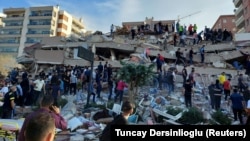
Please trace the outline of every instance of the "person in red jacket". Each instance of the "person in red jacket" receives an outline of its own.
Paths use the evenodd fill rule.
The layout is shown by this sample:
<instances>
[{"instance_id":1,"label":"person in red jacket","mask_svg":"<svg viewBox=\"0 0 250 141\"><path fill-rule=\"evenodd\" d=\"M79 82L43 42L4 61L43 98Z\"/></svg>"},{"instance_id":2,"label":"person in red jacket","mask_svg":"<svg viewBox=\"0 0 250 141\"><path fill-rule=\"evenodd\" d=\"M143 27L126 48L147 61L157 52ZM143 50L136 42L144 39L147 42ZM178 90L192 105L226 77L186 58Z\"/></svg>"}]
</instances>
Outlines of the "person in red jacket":
<instances>
[{"instance_id":1,"label":"person in red jacket","mask_svg":"<svg viewBox=\"0 0 250 141\"><path fill-rule=\"evenodd\" d=\"M120 98L120 102L122 102L124 90L125 87L128 87L126 83L122 80L119 80L117 84L117 88L116 86L117 92L115 97L115 101L116 103L118 96Z\"/></svg>"}]
</instances>

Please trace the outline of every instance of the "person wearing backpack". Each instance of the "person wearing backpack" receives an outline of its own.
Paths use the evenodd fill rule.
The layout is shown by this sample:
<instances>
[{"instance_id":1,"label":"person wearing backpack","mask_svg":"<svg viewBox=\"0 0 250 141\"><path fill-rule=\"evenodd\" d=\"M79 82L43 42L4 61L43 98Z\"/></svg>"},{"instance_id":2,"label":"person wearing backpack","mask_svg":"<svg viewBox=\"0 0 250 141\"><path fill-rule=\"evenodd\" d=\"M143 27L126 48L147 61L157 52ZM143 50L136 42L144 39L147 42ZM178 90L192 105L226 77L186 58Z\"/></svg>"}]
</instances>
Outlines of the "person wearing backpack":
<instances>
[{"instance_id":1,"label":"person wearing backpack","mask_svg":"<svg viewBox=\"0 0 250 141\"><path fill-rule=\"evenodd\" d=\"M204 47L205 49L205 45L204 43L200 49L201 59L201 63L204 63L205 57L205 52Z\"/></svg>"}]
</instances>

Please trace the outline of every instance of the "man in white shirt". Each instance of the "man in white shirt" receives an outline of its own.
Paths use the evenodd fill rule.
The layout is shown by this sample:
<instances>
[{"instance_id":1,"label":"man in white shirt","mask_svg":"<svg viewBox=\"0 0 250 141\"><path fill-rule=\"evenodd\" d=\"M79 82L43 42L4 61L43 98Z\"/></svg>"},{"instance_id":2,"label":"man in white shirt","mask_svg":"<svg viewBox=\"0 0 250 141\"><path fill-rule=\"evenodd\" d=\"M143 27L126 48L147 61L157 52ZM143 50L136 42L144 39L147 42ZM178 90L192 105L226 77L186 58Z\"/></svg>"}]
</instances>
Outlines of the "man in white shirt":
<instances>
[{"instance_id":1,"label":"man in white shirt","mask_svg":"<svg viewBox=\"0 0 250 141\"><path fill-rule=\"evenodd\" d=\"M39 105L40 101L39 101L42 96L43 98L43 94L45 91L45 83L43 79L41 78L43 77L40 77L33 82L34 86L34 89L33 102L34 105Z\"/></svg>"},{"instance_id":2,"label":"man in white shirt","mask_svg":"<svg viewBox=\"0 0 250 141\"><path fill-rule=\"evenodd\" d=\"M9 90L9 89L5 82L2 84L1 85L0 96L3 97L4 97L4 96Z\"/></svg>"}]
</instances>

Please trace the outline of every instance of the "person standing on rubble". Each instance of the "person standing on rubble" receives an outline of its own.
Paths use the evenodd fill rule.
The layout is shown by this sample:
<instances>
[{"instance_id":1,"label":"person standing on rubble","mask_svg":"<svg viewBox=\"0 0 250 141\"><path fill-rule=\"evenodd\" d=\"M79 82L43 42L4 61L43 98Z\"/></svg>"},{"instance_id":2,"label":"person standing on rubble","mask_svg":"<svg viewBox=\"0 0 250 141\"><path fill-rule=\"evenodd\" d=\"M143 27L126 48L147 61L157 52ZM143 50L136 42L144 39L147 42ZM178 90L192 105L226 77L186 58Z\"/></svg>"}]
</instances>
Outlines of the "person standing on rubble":
<instances>
[{"instance_id":1,"label":"person standing on rubble","mask_svg":"<svg viewBox=\"0 0 250 141\"><path fill-rule=\"evenodd\" d=\"M183 93L185 101L185 104L187 108L192 107L192 98L193 90L193 86L189 79L187 79L184 85L184 89Z\"/></svg>"},{"instance_id":2,"label":"person standing on rubble","mask_svg":"<svg viewBox=\"0 0 250 141\"><path fill-rule=\"evenodd\" d=\"M172 92L174 92L174 84L175 78L174 77L173 70L169 69L167 72L165 77L168 89L169 96L170 95L171 95Z\"/></svg>"},{"instance_id":3,"label":"person standing on rubble","mask_svg":"<svg viewBox=\"0 0 250 141\"><path fill-rule=\"evenodd\" d=\"M238 84L239 92L243 92L245 89L247 85L243 77L243 74L241 73L238 78Z\"/></svg>"},{"instance_id":4,"label":"person standing on rubble","mask_svg":"<svg viewBox=\"0 0 250 141\"><path fill-rule=\"evenodd\" d=\"M215 105L214 94L214 89L215 85L213 81L212 81L210 85L208 87L210 99L210 104L212 109L215 109Z\"/></svg>"},{"instance_id":5,"label":"person standing on rubble","mask_svg":"<svg viewBox=\"0 0 250 141\"><path fill-rule=\"evenodd\" d=\"M192 68L190 73L188 77L188 78L195 88L196 85L195 78L194 79L195 75L195 68Z\"/></svg>"},{"instance_id":6,"label":"person standing on rubble","mask_svg":"<svg viewBox=\"0 0 250 141\"><path fill-rule=\"evenodd\" d=\"M184 87L186 82L187 78L187 74L188 76L187 71L185 64L182 70L183 84Z\"/></svg>"},{"instance_id":7,"label":"person standing on rubble","mask_svg":"<svg viewBox=\"0 0 250 141\"><path fill-rule=\"evenodd\" d=\"M134 39L136 32L134 28L132 28L131 31L132 40L134 40Z\"/></svg>"},{"instance_id":8,"label":"person standing on rubble","mask_svg":"<svg viewBox=\"0 0 250 141\"><path fill-rule=\"evenodd\" d=\"M162 55L160 54L159 53L156 59L157 71L160 70L161 73L162 71L162 66L164 62L164 59Z\"/></svg>"},{"instance_id":9,"label":"person standing on rubble","mask_svg":"<svg viewBox=\"0 0 250 141\"><path fill-rule=\"evenodd\" d=\"M216 79L214 90L214 94L215 106L215 110L220 110L221 100L221 98L223 90L222 85L220 84L218 79Z\"/></svg>"},{"instance_id":10,"label":"person standing on rubble","mask_svg":"<svg viewBox=\"0 0 250 141\"><path fill-rule=\"evenodd\" d=\"M229 97L231 93L231 80L229 77L223 84L224 91L225 97L225 102L227 99L227 97Z\"/></svg>"},{"instance_id":11,"label":"person standing on rubble","mask_svg":"<svg viewBox=\"0 0 250 141\"><path fill-rule=\"evenodd\" d=\"M111 100L113 92L114 82L113 78L114 79L111 75L109 79L108 78L108 83L109 93L108 100Z\"/></svg>"},{"instance_id":12,"label":"person standing on rubble","mask_svg":"<svg viewBox=\"0 0 250 141\"><path fill-rule=\"evenodd\" d=\"M221 85L223 85L226 80L226 77L225 72L222 72L219 76L218 78Z\"/></svg>"},{"instance_id":13,"label":"person standing on rubble","mask_svg":"<svg viewBox=\"0 0 250 141\"><path fill-rule=\"evenodd\" d=\"M117 84L117 92L115 98L114 102L115 101L116 103L118 96L121 104L122 101L123 99L124 88L129 86L122 80L119 80Z\"/></svg>"},{"instance_id":14,"label":"person standing on rubble","mask_svg":"<svg viewBox=\"0 0 250 141\"><path fill-rule=\"evenodd\" d=\"M183 64L184 65L186 65L185 61L186 61L185 57L183 57L183 53L181 51L179 47L176 52L175 52L177 60L176 59L175 65L177 65L180 60Z\"/></svg>"},{"instance_id":15,"label":"person standing on rubble","mask_svg":"<svg viewBox=\"0 0 250 141\"><path fill-rule=\"evenodd\" d=\"M234 121L238 121L236 120L239 119L241 125L243 125L243 120L242 113L245 107L245 102L243 97L240 93L239 94L237 89L236 89L234 89L233 92L230 97L232 110L233 110L234 120ZM228 105L230 105L230 101L228 101Z\"/></svg>"},{"instance_id":16,"label":"person standing on rubble","mask_svg":"<svg viewBox=\"0 0 250 141\"><path fill-rule=\"evenodd\" d=\"M205 57L205 51L204 47L205 49L205 45L204 43L200 49L201 61L201 63L204 63Z\"/></svg>"},{"instance_id":17,"label":"person standing on rubble","mask_svg":"<svg viewBox=\"0 0 250 141\"><path fill-rule=\"evenodd\" d=\"M191 49L189 51L189 62L191 66L193 63L193 57L194 53L193 48L192 46Z\"/></svg>"},{"instance_id":18,"label":"person standing on rubble","mask_svg":"<svg viewBox=\"0 0 250 141\"><path fill-rule=\"evenodd\" d=\"M111 24L110 31L110 36L113 37L114 26L115 25Z\"/></svg>"}]
</instances>

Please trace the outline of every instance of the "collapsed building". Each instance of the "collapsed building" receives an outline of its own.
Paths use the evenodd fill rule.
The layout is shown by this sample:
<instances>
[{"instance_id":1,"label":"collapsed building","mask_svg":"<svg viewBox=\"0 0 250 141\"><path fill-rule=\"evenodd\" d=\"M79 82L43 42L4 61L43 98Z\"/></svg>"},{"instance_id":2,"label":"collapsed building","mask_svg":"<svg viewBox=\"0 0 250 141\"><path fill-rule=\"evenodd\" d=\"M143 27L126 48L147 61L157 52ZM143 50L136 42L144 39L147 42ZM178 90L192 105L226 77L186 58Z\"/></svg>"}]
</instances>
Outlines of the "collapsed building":
<instances>
[{"instance_id":1,"label":"collapsed building","mask_svg":"<svg viewBox=\"0 0 250 141\"><path fill-rule=\"evenodd\" d=\"M142 64L153 63L158 53L164 57L165 64L163 69L168 69L174 66L177 70L177 75L175 85L175 93L169 96L165 90L160 90L155 86L147 86L140 88L138 96L136 100L137 105L135 114L140 116L133 121L134 124L163 124L154 118L163 117L164 124L181 125L178 121L186 110L182 93L183 80L180 73L183 67L175 64L176 58L175 53L178 48L181 48L181 51L188 50L192 47L196 53L193 59L194 65L187 67L187 71L191 73L191 68L195 68L195 79L197 83L193 100L193 106L199 108L206 119L212 119L212 110L208 101L210 101L207 88L211 81L215 81L222 72L226 72L227 76L232 78L231 82L233 86L237 86L238 73L244 73L244 70L237 70L233 65L234 60L243 63L246 58L245 53L249 50L245 47L238 48L233 42L223 42L216 44L212 44L208 41L202 41L202 43L197 45L192 44L193 39L189 36L186 40L187 45L185 47L173 46L173 33L166 33L159 35L154 34L139 36L132 41L129 32L122 28L113 36L105 35L100 33L91 35L83 38L69 37L56 37L44 38L41 42L25 48L23 56L17 58L17 61L25 66L31 73L36 74L41 70L46 70L56 65L66 65L90 66L91 62L78 57L78 53L79 47L85 47L94 53L94 68L98 65L100 61L107 62L117 69L121 67L120 61L123 60L129 62L144 63ZM76 131L83 124L82 119L78 119L79 112L86 113L82 106L86 103L87 92L83 92L80 97L78 94L76 97L69 96L63 97L69 100L65 107L62 107L62 114L69 124L79 124L71 131ZM232 112L228 106L226 101L222 100L221 108L226 115L232 118ZM206 43L205 52L205 63L201 65L200 60L199 47ZM176 115L167 114L167 107L176 107L182 110ZM104 105L108 103L107 92L102 91L102 100L97 101L97 104ZM113 107L109 108L109 111L120 113L121 104L114 103ZM106 123L112 120L112 117L104 117L102 118L93 120L97 123ZM91 113L92 118L101 109L91 108L87 113ZM103 129L102 125L93 124L94 128ZM84 128L80 128L81 130L88 131ZM146 51L148 56L144 55ZM91 117L88 117L85 123ZM126 34L122 35L125 30ZM197 123L200 124L208 124L206 123ZM97 137L93 135L92 138Z\"/></svg>"}]
</instances>

